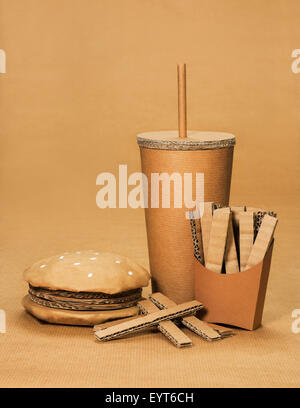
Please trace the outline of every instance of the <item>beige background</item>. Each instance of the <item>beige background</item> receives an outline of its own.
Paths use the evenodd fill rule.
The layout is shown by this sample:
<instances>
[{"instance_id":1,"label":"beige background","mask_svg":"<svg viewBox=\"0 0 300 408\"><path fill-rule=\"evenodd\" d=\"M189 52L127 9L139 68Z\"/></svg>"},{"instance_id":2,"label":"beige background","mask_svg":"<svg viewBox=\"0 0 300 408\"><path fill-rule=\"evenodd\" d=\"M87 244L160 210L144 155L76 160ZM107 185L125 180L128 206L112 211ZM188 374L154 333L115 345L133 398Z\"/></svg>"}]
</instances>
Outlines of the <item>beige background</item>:
<instances>
[{"instance_id":1,"label":"beige background","mask_svg":"<svg viewBox=\"0 0 300 408\"><path fill-rule=\"evenodd\" d=\"M0 107L1 139L0 161L1 213L0 307L7 313L7 334L0 334L0 386L90 386L94 387L131 386L280 386L287 387L300 385L299 351L300 335L291 332L292 310L300 308L299 287L300 283L299 228L300 75L291 72L291 51L300 47L300 3L296 0L197 0L0 0L0 47L7 52L7 74L0 74ZM95 342L90 328L62 327L41 324L23 312L20 301L27 288L21 279L24 268L39 258L68 250L94 248L119 252L131 256L144 266L148 265L145 224L142 210L100 210L95 203L97 174L103 171L116 172L119 164L128 164L129 172L138 170L140 165L135 135L143 131L177 128L176 64L179 60L187 62L189 129L232 131L237 137L232 183L231 203L258 206L277 211L280 217L262 329L253 332L237 331L236 337L211 345L191 334L195 347L178 351L159 333L145 333L136 337L102 344Z\"/></svg>"}]
</instances>

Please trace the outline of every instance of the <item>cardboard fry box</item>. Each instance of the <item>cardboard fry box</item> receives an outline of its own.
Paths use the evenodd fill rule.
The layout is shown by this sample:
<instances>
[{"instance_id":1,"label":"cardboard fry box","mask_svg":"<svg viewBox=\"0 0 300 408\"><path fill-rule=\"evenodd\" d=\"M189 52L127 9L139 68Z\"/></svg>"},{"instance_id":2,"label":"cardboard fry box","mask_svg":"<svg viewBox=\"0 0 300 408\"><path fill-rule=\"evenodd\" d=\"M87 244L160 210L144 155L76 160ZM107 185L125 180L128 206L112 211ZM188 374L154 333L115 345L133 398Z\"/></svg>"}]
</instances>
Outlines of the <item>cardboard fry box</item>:
<instances>
[{"instance_id":1,"label":"cardboard fry box","mask_svg":"<svg viewBox=\"0 0 300 408\"><path fill-rule=\"evenodd\" d=\"M269 273L270 269L274 240L273 240L267 251L263 261L247 270L233 274L221 274L209 270L198 261L194 259L195 287L195 298L205 306L200 315L201 319L211 323L217 323L226 324L250 330L254 330L259 327L261 323Z\"/></svg>"}]
</instances>

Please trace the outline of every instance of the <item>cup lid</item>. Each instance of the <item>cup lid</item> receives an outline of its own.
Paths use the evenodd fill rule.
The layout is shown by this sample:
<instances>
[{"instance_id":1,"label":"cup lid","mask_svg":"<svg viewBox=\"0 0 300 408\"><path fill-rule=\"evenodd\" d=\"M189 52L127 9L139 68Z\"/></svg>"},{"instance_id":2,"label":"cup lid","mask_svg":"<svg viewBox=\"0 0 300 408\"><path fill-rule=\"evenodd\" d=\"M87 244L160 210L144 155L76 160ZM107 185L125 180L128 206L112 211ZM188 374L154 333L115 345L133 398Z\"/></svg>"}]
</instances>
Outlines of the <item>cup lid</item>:
<instances>
[{"instance_id":1,"label":"cup lid","mask_svg":"<svg viewBox=\"0 0 300 408\"><path fill-rule=\"evenodd\" d=\"M186 139L179 137L177 130L171 131L158 131L141 133L137 135L137 142L140 147L163 150L200 150L219 149L234 146L236 141L235 137L233 134L221 132L197 131L188 131Z\"/></svg>"}]
</instances>

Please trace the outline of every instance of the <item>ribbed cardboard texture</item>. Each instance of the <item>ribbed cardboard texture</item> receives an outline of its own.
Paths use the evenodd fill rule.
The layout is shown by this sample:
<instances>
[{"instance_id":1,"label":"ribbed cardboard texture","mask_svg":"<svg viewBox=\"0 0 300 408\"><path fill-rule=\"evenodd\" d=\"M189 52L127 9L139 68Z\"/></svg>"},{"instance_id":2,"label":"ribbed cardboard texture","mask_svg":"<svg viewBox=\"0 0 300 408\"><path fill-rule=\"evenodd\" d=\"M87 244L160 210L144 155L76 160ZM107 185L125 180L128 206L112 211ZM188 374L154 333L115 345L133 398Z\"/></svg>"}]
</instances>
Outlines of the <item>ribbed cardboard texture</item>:
<instances>
[{"instance_id":1,"label":"ribbed cardboard texture","mask_svg":"<svg viewBox=\"0 0 300 408\"><path fill-rule=\"evenodd\" d=\"M274 240L268 249L263 261L248 270L233 274L221 274L211 271L204 267L201 263L194 259L195 284L195 298L203 303L205 308L201 313L201 318L207 322L227 324L249 330L253 330L259 327L261 323L269 273L270 269Z\"/></svg>"},{"instance_id":2,"label":"ribbed cardboard texture","mask_svg":"<svg viewBox=\"0 0 300 408\"><path fill-rule=\"evenodd\" d=\"M173 196L171 193L171 208L146 208L145 212L151 275L153 291L162 292L177 303L181 303L193 299L194 295L193 252L193 247L190 237L190 226L186 219L186 208L174 208ZM151 173L180 173L183 178L184 173L192 173L195 181L195 172L204 173L205 185L205 201L210 201L224 205L228 205L229 199L233 153L233 147L222 148L213 150L182 151L162 150L140 147L142 170L149 180L151 180ZM151 183L148 183L148 194L151 198Z\"/></svg>"}]
</instances>

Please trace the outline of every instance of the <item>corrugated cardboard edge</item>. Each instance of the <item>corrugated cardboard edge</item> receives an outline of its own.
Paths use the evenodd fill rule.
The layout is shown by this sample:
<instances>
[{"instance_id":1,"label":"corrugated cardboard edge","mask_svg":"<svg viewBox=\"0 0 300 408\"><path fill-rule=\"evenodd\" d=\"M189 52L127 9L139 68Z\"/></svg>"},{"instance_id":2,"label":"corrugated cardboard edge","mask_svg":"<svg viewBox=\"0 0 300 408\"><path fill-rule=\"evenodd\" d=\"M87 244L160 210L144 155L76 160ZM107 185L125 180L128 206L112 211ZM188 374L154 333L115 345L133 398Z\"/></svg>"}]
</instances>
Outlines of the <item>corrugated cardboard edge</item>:
<instances>
[{"instance_id":1,"label":"corrugated cardboard edge","mask_svg":"<svg viewBox=\"0 0 300 408\"><path fill-rule=\"evenodd\" d=\"M173 150L177 151L182 150L182 151L203 150L208 150L228 148L233 148L236 142L234 137L230 139L215 141L208 141L202 142L198 141L193 141L187 138L180 141L155 140L147 139L137 135L137 142L139 147L143 148L163 150Z\"/></svg>"},{"instance_id":2,"label":"corrugated cardboard edge","mask_svg":"<svg viewBox=\"0 0 300 408\"><path fill-rule=\"evenodd\" d=\"M54 324L69 325L92 326L114 319L124 318L130 316L137 316L138 312L138 307L127 308L107 311L79 311L48 308L37 304L37 303L32 302L28 295L23 298L22 303L26 311L38 319L46 322Z\"/></svg>"},{"instance_id":3,"label":"corrugated cardboard edge","mask_svg":"<svg viewBox=\"0 0 300 408\"><path fill-rule=\"evenodd\" d=\"M197 235L196 221L195 220L193 217L193 213L191 211L190 214L190 224L192 236L193 245L194 251L194 255L199 262L203 263L204 259L201 254L200 247L199 239Z\"/></svg>"}]
</instances>

